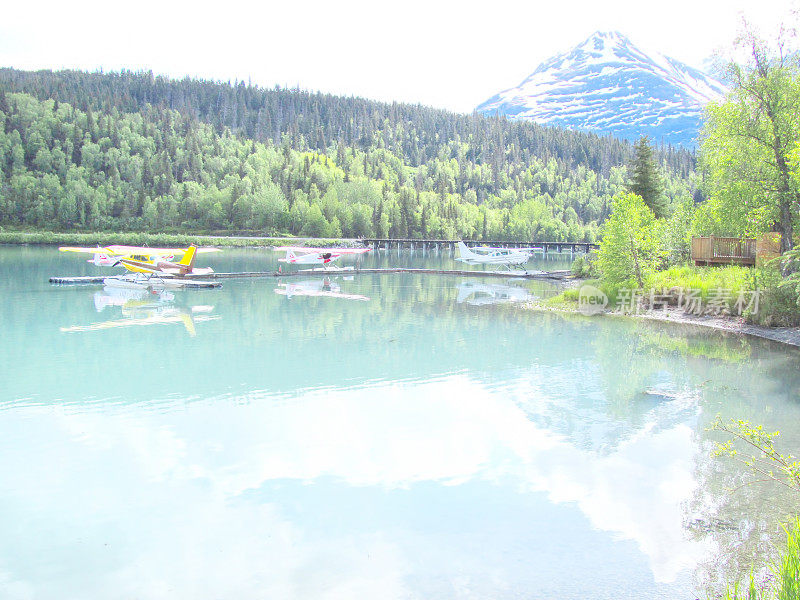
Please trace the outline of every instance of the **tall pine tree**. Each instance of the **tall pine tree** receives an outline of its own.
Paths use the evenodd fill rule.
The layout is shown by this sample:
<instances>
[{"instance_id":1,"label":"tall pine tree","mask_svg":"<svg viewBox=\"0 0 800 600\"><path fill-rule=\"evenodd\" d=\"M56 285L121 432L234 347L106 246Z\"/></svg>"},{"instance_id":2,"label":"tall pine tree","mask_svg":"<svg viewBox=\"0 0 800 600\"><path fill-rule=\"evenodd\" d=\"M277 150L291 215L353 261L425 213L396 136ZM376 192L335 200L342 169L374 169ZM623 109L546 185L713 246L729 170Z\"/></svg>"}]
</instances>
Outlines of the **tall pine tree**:
<instances>
[{"instance_id":1,"label":"tall pine tree","mask_svg":"<svg viewBox=\"0 0 800 600\"><path fill-rule=\"evenodd\" d=\"M641 197L645 203L654 213L657 218L667 217L667 208L661 176L658 170L651 145L648 136L642 136L637 142L634 148L634 157L632 167L632 177L628 185L628 191Z\"/></svg>"}]
</instances>

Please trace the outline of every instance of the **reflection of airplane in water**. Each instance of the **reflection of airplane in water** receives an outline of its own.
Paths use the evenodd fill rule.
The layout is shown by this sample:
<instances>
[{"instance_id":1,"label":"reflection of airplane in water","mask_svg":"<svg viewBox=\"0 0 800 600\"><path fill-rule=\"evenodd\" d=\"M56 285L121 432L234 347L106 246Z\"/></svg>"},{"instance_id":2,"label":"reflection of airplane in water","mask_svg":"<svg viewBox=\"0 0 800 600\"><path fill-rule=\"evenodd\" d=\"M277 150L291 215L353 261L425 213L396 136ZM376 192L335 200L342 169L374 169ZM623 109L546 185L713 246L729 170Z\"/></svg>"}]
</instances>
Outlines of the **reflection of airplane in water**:
<instances>
[{"instance_id":1,"label":"reflection of airplane in water","mask_svg":"<svg viewBox=\"0 0 800 600\"><path fill-rule=\"evenodd\" d=\"M106 286L102 291L94 292L94 302L97 312L103 312L107 307L122 306L124 315L126 310L162 307L168 305L174 301L174 294L167 291L154 289L148 290Z\"/></svg>"},{"instance_id":2,"label":"reflection of airplane in water","mask_svg":"<svg viewBox=\"0 0 800 600\"><path fill-rule=\"evenodd\" d=\"M521 302L531 299L532 295L525 289L520 287L500 284L485 284L474 282L464 282L458 285L458 293L457 302L473 305L482 305L502 303Z\"/></svg>"},{"instance_id":3,"label":"reflection of airplane in water","mask_svg":"<svg viewBox=\"0 0 800 600\"><path fill-rule=\"evenodd\" d=\"M367 301L371 298L362 295L343 293L338 283L332 282L330 278L326 277L321 279L287 283L279 283L275 289L275 293L291 298L294 296L304 296L331 297L352 300Z\"/></svg>"},{"instance_id":4,"label":"reflection of airplane in water","mask_svg":"<svg viewBox=\"0 0 800 600\"><path fill-rule=\"evenodd\" d=\"M110 307L120 307L124 318L60 328L62 332L72 333L142 325L151 325L181 323L193 338L196 334L195 324L220 319L219 316L208 314L213 311L214 306L198 305L189 307L173 305L174 294L160 290L126 289L128 288L108 287L94 294L94 302L97 312L101 312Z\"/></svg>"}]
</instances>

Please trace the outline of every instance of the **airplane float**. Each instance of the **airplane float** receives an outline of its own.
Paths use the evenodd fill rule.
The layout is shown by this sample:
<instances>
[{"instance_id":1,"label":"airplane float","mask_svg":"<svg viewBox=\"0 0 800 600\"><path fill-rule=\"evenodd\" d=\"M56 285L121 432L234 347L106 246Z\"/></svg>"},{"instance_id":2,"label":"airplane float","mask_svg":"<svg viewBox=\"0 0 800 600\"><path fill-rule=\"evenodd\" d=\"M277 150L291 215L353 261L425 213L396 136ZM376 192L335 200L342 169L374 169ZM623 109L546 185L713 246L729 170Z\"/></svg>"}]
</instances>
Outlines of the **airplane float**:
<instances>
[{"instance_id":1,"label":"airplane float","mask_svg":"<svg viewBox=\"0 0 800 600\"><path fill-rule=\"evenodd\" d=\"M471 264L480 264L501 265L509 268L513 265L520 265L525 263L531 258L531 254L528 250L497 247L479 247L469 248L461 241L457 244L459 255L455 260Z\"/></svg>"},{"instance_id":2,"label":"airplane float","mask_svg":"<svg viewBox=\"0 0 800 600\"><path fill-rule=\"evenodd\" d=\"M323 268L330 266L343 255L360 255L370 251L370 248L314 248L285 246L273 248L276 251L286 251L286 257L277 260L288 264L305 265L322 265Z\"/></svg>"}]
</instances>

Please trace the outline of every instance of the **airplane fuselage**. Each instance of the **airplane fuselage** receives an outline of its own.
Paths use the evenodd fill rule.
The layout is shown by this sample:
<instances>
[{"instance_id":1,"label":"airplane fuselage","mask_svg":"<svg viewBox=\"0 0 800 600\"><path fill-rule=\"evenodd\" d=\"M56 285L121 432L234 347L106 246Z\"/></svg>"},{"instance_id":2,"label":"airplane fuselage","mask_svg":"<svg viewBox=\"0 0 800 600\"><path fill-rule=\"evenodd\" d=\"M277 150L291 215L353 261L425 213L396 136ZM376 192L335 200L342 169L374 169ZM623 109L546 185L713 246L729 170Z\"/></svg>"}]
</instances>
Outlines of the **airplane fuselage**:
<instances>
[{"instance_id":1,"label":"airplane fuselage","mask_svg":"<svg viewBox=\"0 0 800 600\"><path fill-rule=\"evenodd\" d=\"M298 255L294 253L287 253L287 257L283 259L279 259L279 261L294 264L315 264L326 265L335 261L341 257L341 254L327 253L311 253Z\"/></svg>"},{"instance_id":2,"label":"airplane fuselage","mask_svg":"<svg viewBox=\"0 0 800 600\"><path fill-rule=\"evenodd\" d=\"M456 260L470 264L520 265L526 263L530 258L530 253L517 249L490 247L469 248L462 242L458 242L459 256Z\"/></svg>"}]
</instances>

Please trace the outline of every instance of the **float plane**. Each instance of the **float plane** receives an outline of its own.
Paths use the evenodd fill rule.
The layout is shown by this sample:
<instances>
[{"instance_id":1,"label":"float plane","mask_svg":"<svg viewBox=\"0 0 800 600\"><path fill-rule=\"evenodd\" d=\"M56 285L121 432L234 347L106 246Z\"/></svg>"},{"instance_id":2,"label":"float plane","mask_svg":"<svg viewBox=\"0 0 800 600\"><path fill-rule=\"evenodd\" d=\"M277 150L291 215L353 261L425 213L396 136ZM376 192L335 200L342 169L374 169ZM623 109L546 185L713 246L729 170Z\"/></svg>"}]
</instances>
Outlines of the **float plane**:
<instances>
[{"instance_id":1,"label":"float plane","mask_svg":"<svg viewBox=\"0 0 800 600\"><path fill-rule=\"evenodd\" d=\"M211 252L219 252L219 248L202 248L192 245L187 248L148 248L144 246L124 246L114 245L92 248L80 248L69 246L62 246L58 249L62 252L78 252L95 255L88 262L100 266L111 267L122 266L133 273L143 273L180 276L192 274L197 275L207 275L215 271L209 267L195 268L194 263L195 257L198 253ZM175 255L184 255L179 261L173 262Z\"/></svg>"},{"instance_id":2,"label":"float plane","mask_svg":"<svg viewBox=\"0 0 800 600\"><path fill-rule=\"evenodd\" d=\"M479 264L504 265L510 269L510 265L520 265L525 263L531 258L531 253L526 249L519 249L496 247L478 247L470 248L465 245L463 241L459 241L457 245L459 254L456 260L470 264Z\"/></svg>"},{"instance_id":3,"label":"float plane","mask_svg":"<svg viewBox=\"0 0 800 600\"><path fill-rule=\"evenodd\" d=\"M90 248L80 247L59 247L61 252L73 252L93 254L93 258L87 261L99 266L122 266L131 272L136 273L177 275L181 276L189 274L208 274L214 271L210 268L194 268L194 261L197 253L218 252L218 248L198 248L192 244L186 248L153 248L134 246L110 245L110 246ZM180 261L173 262L174 255L183 255Z\"/></svg>"},{"instance_id":4,"label":"float plane","mask_svg":"<svg viewBox=\"0 0 800 600\"><path fill-rule=\"evenodd\" d=\"M286 251L286 258L279 258L278 261L290 264L305 265L321 265L326 268L343 255L360 255L370 251L370 248L314 248L285 246L273 248L276 251Z\"/></svg>"},{"instance_id":5,"label":"float plane","mask_svg":"<svg viewBox=\"0 0 800 600\"><path fill-rule=\"evenodd\" d=\"M199 268L194 267L195 256L198 250L196 246L192 245L185 249L183 256L180 261L174 262L153 255L149 255L150 260L142 260L143 256L131 255L126 257L120 258L119 262L128 270L135 273L165 274L169 275L184 276L190 274L205 275L213 273L213 269L209 267Z\"/></svg>"}]
</instances>

